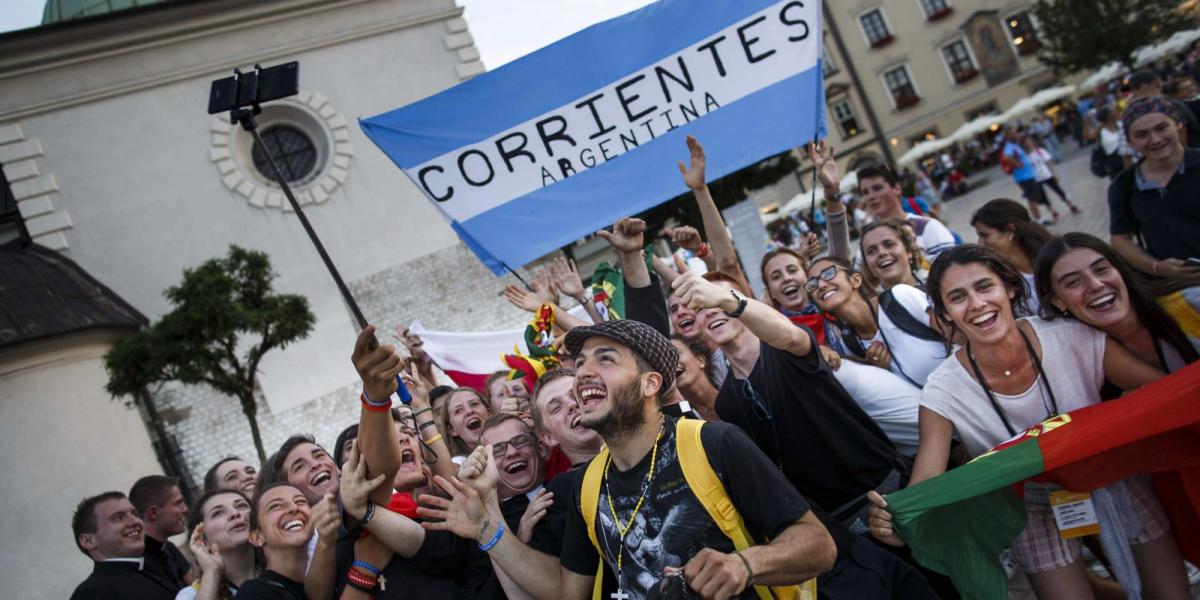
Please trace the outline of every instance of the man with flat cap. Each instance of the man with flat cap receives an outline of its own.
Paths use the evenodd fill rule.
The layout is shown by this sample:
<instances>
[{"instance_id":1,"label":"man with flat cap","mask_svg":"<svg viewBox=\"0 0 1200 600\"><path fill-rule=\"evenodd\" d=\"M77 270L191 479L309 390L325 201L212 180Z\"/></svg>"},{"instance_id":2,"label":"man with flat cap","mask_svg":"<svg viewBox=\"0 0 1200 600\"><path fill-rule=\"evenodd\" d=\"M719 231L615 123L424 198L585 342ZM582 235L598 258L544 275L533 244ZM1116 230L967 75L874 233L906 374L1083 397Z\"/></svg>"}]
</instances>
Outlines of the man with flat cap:
<instances>
[{"instance_id":1,"label":"man with flat cap","mask_svg":"<svg viewBox=\"0 0 1200 600\"><path fill-rule=\"evenodd\" d=\"M427 529L446 529L477 541L518 585L537 599L561 598L583 600L591 596L599 561L617 577L619 589L612 597L619 600L684 596L697 593L706 598L757 598L771 586L793 586L834 570L837 550L830 532L801 496L739 428L718 422L681 426L686 421L661 414L658 399L672 384L679 355L665 336L641 322L617 320L571 330L564 343L576 359L575 396L580 408L582 425L599 432L607 448L585 469L579 469L564 534L561 562L529 548L500 526L502 520L492 495L481 500L476 482L495 479L495 463L485 446L468 457L461 474L468 482L442 483L452 497L446 500L423 496L421 514L443 522L426 522ZM698 431L704 456L755 544L739 552L711 517L681 468L680 452L694 452L685 436L677 436L677 431ZM588 477L598 496L585 500Z\"/></svg>"}]
</instances>

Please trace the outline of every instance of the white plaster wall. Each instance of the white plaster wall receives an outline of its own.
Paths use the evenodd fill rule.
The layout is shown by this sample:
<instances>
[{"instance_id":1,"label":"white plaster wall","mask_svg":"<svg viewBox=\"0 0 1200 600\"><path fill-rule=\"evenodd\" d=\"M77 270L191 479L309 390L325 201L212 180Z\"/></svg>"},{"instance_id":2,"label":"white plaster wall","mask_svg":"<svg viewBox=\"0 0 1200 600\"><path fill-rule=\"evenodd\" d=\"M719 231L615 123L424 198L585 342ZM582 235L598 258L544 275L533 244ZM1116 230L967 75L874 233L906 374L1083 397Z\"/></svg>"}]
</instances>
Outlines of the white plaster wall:
<instances>
[{"instance_id":1,"label":"white plaster wall","mask_svg":"<svg viewBox=\"0 0 1200 600\"><path fill-rule=\"evenodd\" d=\"M102 362L103 353L112 345L107 341L92 339L71 346L24 352L20 359L26 366L12 373L13 359L0 359L0 457L0 481L4 481L4 518L0 519L0 539L7 540L0 552L0 598L36 600L65 599L91 571L93 563L76 549L69 524L76 505L83 497L110 490L127 491L140 476L161 473L140 414L109 398L102 390L106 379ZM36 584L29 584L36 573L44 574Z\"/></svg>"},{"instance_id":2,"label":"white plaster wall","mask_svg":"<svg viewBox=\"0 0 1200 600\"><path fill-rule=\"evenodd\" d=\"M161 290L179 281L182 269L219 255L232 243L269 252L279 276L276 289L307 295L318 318L315 331L304 341L269 355L263 364L262 388L274 411L286 409L330 392L356 379L348 359L356 329L337 291L293 213L257 208L224 187L208 155L210 118L204 111L210 81L230 73L222 68L176 83L23 118L18 122L28 138L39 140L44 151L41 168L54 176L59 188L56 203L71 214L74 226L66 231L70 257L153 320L168 308ZM354 280L458 243L452 231L414 186L352 123L349 131L354 149L348 180L323 204L309 207L306 212L347 280ZM350 121L403 105L459 82L460 54L446 43L447 21L436 20L420 25L288 54L267 64L299 59L301 88L326 95L334 108ZM317 38L348 34L390 20L455 8L450 0L363 2L331 12L264 24L256 28L101 61L86 69L86 78L100 86L108 73L114 80L187 67L190 61L222 51L230 57L228 67L249 62L277 47ZM73 67L57 74L39 74L63 85L80 69Z\"/></svg>"}]
</instances>

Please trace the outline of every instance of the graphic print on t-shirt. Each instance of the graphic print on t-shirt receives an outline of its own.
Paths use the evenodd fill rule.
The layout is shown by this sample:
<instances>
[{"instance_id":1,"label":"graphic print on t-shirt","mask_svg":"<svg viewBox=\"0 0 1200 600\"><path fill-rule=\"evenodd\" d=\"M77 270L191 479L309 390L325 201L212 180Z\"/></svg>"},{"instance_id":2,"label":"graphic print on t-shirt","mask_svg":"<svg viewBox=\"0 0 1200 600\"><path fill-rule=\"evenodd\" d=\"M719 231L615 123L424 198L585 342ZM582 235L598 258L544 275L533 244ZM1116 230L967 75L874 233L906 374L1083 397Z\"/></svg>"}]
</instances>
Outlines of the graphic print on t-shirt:
<instances>
[{"instance_id":1,"label":"graphic print on t-shirt","mask_svg":"<svg viewBox=\"0 0 1200 600\"><path fill-rule=\"evenodd\" d=\"M732 543L718 528L688 487L678 461L673 424L669 424L659 444L653 483L626 537L620 577L620 588L632 599L648 599L661 597L665 569L682 567L706 546L722 552L733 551ZM638 501L647 477L650 459L648 454L644 460L628 472L619 473L615 467L610 467L608 485L614 496L613 502L622 525L626 524ZM602 484L600 489L597 520L597 537L606 561L615 572L620 535L611 511L607 492ZM754 598L753 589L739 597Z\"/></svg>"}]
</instances>

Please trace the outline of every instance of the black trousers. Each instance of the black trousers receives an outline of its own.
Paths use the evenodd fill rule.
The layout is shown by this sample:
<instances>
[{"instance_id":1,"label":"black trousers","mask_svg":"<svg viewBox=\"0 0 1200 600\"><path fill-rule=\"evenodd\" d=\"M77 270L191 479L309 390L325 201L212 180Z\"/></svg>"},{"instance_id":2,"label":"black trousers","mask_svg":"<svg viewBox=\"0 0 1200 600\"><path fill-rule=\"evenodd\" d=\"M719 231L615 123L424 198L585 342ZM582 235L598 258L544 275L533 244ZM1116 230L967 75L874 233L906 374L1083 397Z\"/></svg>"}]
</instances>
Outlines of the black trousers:
<instances>
[{"instance_id":1,"label":"black trousers","mask_svg":"<svg viewBox=\"0 0 1200 600\"><path fill-rule=\"evenodd\" d=\"M937 600L941 596L932 588L923 575L903 560L884 550L860 536L856 536L855 545L839 559L832 570L818 578L817 585L819 598L826 600L863 600L868 599L921 600Z\"/></svg>"}]
</instances>

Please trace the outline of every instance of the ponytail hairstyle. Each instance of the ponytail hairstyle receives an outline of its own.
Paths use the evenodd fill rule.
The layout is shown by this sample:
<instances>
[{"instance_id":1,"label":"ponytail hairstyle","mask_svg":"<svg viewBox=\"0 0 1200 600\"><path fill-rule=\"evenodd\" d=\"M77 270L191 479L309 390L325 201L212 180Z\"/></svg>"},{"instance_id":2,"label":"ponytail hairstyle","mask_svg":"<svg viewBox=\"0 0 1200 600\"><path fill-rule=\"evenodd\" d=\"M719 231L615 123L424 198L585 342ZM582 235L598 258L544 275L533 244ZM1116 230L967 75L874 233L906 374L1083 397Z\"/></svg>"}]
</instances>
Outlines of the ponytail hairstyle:
<instances>
[{"instance_id":1,"label":"ponytail hairstyle","mask_svg":"<svg viewBox=\"0 0 1200 600\"><path fill-rule=\"evenodd\" d=\"M1180 327L1156 299L1155 282L1146 276L1139 276L1132 266L1107 244L1094 236L1079 232L1071 232L1050 240L1039 253L1035 265L1035 281L1038 295L1041 302L1041 316L1048 320L1072 315L1058 309L1052 302L1055 295L1052 284L1051 271L1064 254L1074 249L1089 249L1100 255L1116 269L1126 287L1132 307L1143 327L1149 331L1155 340L1163 340L1176 350L1187 364L1200 360L1200 356Z\"/></svg>"},{"instance_id":2,"label":"ponytail hairstyle","mask_svg":"<svg viewBox=\"0 0 1200 600\"><path fill-rule=\"evenodd\" d=\"M896 219L890 219L872 223L862 228L859 238L860 242L860 254L863 258L864 276L869 276L870 281L880 283L877 276L872 270L865 259L866 254L864 245L864 241L867 234L877 229L884 228L892 230L900 240L909 255L909 269L915 281L923 283L917 274L919 261L923 255L911 230L906 226L904 221Z\"/></svg>"},{"instance_id":3,"label":"ponytail hairstyle","mask_svg":"<svg viewBox=\"0 0 1200 600\"><path fill-rule=\"evenodd\" d=\"M945 316L946 307L942 297L942 280L950 267L958 265L980 264L992 271L1000 280L1007 290L1013 294L1010 303L1013 316L1030 313L1027 303L1027 291L1024 278L1018 270L995 250L978 244L964 244L943 250L933 262L926 283L926 290L929 297L936 317L948 327L945 333L947 353L952 350L951 340L957 331L957 325Z\"/></svg>"},{"instance_id":4,"label":"ponytail hairstyle","mask_svg":"<svg viewBox=\"0 0 1200 600\"><path fill-rule=\"evenodd\" d=\"M1054 236L1043 225L1033 222L1026 207L1013 200L1007 199L995 199L988 202L975 212L971 220L971 226L982 224L999 231L1011 231L1019 249L1032 265L1042 247Z\"/></svg>"}]
</instances>

